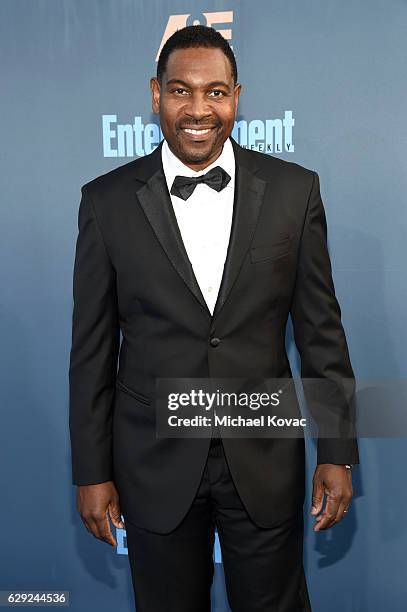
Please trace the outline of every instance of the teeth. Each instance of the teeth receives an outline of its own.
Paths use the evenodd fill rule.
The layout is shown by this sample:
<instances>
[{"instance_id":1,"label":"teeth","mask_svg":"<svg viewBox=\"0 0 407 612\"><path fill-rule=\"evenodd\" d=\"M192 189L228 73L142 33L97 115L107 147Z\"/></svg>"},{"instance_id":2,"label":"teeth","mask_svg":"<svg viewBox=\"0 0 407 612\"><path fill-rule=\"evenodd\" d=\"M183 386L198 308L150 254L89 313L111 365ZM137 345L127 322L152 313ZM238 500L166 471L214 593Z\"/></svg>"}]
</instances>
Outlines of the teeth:
<instances>
[{"instance_id":1,"label":"teeth","mask_svg":"<svg viewBox=\"0 0 407 612\"><path fill-rule=\"evenodd\" d=\"M198 135L202 135L207 133L211 130L210 129L200 130L190 129L184 128L184 131L191 134Z\"/></svg>"}]
</instances>

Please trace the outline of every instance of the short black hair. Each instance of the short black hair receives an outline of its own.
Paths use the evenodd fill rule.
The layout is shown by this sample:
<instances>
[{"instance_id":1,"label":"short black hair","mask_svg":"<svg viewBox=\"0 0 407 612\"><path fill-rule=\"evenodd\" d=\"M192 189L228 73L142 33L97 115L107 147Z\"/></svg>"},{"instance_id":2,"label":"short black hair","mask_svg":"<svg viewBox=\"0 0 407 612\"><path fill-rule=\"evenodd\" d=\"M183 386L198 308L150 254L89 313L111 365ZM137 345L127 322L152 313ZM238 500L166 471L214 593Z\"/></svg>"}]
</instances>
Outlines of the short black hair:
<instances>
[{"instance_id":1,"label":"short black hair","mask_svg":"<svg viewBox=\"0 0 407 612\"><path fill-rule=\"evenodd\" d=\"M227 40L218 31L211 27L200 25L191 25L178 30L168 38L161 50L157 64L157 78L160 84L162 83L162 78L167 66L169 55L176 49L183 49L195 47L218 48L224 53L230 62L234 84L236 84L238 79L236 60L233 52Z\"/></svg>"}]
</instances>

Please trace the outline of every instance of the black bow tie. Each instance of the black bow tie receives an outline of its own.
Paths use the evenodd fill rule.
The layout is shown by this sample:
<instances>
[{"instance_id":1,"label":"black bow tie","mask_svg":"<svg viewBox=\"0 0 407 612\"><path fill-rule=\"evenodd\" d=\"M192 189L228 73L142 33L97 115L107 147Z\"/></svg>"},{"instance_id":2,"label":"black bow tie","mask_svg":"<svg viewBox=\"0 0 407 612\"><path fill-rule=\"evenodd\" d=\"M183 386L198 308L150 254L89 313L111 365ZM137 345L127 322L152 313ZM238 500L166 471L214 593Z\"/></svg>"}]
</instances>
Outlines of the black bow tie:
<instances>
[{"instance_id":1,"label":"black bow tie","mask_svg":"<svg viewBox=\"0 0 407 612\"><path fill-rule=\"evenodd\" d=\"M183 199L183 200L187 200L193 192L198 183L205 183L210 187L218 192L219 192L228 184L232 177L220 166L216 166L205 174L198 177L189 177L177 175L174 180L171 188L170 193Z\"/></svg>"}]
</instances>

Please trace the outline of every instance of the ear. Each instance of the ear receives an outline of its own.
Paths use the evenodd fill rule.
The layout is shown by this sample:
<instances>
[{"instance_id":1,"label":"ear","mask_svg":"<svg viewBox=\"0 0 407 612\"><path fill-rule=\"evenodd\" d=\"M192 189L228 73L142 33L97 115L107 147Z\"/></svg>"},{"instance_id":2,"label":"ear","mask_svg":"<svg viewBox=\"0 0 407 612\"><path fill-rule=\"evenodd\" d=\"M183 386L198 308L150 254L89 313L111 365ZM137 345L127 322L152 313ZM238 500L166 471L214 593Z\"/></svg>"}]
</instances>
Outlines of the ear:
<instances>
[{"instance_id":1,"label":"ear","mask_svg":"<svg viewBox=\"0 0 407 612\"><path fill-rule=\"evenodd\" d=\"M152 109L153 113L158 114L159 114L160 92L160 85L157 78L153 76L150 80L150 86L152 97Z\"/></svg>"},{"instance_id":2,"label":"ear","mask_svg":"<svg viewBox=\"0 0 407 612\"><path fill-rule=\"evenodd\" d=\"M234 88L234 92L235 98L234 103L235 101L235 116L237 116L238 106L240 93L241 91L241 84L239 83L237 83Z\"/></svg>"}]
</instances>

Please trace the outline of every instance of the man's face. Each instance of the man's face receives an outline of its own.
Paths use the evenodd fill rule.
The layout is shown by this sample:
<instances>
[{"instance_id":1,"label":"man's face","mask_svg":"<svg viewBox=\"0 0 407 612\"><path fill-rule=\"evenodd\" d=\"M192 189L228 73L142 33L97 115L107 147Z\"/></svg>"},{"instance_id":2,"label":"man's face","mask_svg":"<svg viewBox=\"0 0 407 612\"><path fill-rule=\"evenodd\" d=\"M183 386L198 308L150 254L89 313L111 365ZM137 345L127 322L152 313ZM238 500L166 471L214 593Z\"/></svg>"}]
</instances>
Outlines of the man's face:
<instances>
[{"instance_id":1,"label":"man's face","mask_svg":"<svg viewBox=\"0 0 407 612\"><path fill-rule=\"evenodd\" d=\"M201 170L213 162L221 153L223 144L230 135L233 128L238 106L238 100L241 88L240 84L234 85L230 62L220 48L200 48L176 49L169 56L166 70L163 75L161 87L155 77L151 78L150 83L152 94L152 108L154 113L159 114L161 128L171 150L183 163L195 170ZM189 130L195 130L192 134Z\"/></svg>"}]
</instances>

